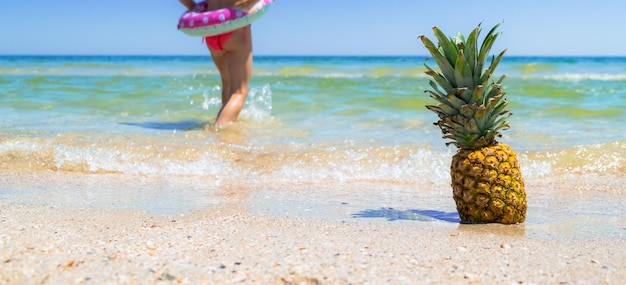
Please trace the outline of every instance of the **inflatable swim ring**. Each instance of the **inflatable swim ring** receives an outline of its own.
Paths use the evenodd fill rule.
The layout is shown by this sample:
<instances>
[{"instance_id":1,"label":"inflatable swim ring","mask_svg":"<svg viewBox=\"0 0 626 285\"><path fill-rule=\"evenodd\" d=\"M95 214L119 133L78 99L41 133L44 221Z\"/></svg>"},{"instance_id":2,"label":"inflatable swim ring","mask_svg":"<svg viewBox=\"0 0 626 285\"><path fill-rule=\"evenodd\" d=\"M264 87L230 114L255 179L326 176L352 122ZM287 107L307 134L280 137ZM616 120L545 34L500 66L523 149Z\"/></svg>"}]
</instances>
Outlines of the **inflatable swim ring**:
<instances>
[{"instance_id":1,"label":"inflatable swim ring","mask_svg":"<svg viewBox=\"0 0 626 285\"><path fill-rule=\"evenodd\" d=\"M260 18L267 12L274 0L259 0L252 5L244 9L234 7L221 9L212 11L206 11L208 8L207 2L203 1L196 4L196 10L205 11L205 12L192 11L192 10L186 12L179 18L178 29L184 33L191 36L202 36L200 37L219 35L246 26Z\"/></svg>"}]
</instances>

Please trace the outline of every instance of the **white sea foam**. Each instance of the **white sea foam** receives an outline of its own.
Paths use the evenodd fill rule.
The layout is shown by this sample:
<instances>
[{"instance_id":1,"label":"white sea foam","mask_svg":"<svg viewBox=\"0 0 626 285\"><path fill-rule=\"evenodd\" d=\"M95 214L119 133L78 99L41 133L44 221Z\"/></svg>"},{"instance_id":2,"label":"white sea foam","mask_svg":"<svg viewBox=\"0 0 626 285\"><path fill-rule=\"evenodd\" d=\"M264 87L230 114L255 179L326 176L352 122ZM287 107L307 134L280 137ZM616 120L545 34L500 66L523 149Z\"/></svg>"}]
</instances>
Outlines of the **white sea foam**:
<instances>
[{"instance_id":1,"label":"white sea foam","mask_svg":"<svg viewBox=\"0 0 626 285\"><path fill-rule=\"evenodd\" d=\"M556 74L534 75L522 76L522 78L529 79L543 79L559 81L577 82L589 80L598 81L626 81L626 73L611 74L607 73L564 73L562 74Z\"/></svg>"}]
</instances>

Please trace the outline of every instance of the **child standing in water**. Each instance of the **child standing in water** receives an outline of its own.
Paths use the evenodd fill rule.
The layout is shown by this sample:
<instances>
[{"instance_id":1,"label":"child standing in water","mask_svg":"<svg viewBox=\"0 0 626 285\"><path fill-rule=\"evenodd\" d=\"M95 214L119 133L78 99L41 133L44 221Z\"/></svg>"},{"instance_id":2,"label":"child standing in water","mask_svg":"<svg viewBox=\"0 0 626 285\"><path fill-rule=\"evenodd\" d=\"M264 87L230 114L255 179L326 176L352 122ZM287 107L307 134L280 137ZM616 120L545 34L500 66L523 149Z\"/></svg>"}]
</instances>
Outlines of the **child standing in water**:
<instances>
[{"instance_id":1,"label":"child standing in water","mask_svg":"<svg viewBox=\"0 0 626 285\"><path fill-rule=\"evenodd\" d=\"M250 78L251 78L253 57L252 54L252 41L250 25L249 25L236 30L215 36L207 36L204 39L211 54L212 59L218 70L221 76L222 92L221 97L222 107L218 113L216 121L211 127L219 128L236 122L237 118L241 111L248 93ZM207 11L211 11L225 8L238 6L241 7L257 1L255 0L209 0ZM197 9L195 1L191 0L179 0L182 4L190 10Z\"/></svg>"}]
</instances>

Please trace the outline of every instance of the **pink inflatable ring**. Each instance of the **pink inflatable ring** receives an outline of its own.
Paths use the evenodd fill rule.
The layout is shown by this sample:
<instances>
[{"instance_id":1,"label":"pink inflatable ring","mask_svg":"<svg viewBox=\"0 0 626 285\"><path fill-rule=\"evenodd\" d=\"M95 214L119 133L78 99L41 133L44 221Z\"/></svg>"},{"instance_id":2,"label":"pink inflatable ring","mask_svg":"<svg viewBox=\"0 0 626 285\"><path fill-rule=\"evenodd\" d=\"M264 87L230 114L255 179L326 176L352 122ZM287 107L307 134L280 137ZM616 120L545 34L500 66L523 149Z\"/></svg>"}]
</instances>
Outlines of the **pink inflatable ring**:
<instances>
[{"instance_id":1,"label":"pink inflatable ring","mask_svg":"<svg viewBox=\"0 0 626 285\"><path fill-rule=\"evenodd\" d=\"M178 29L187 35L204 37L217 35L232 31L250 24L263 16L268 11L270 6L274 0L259 0L249 7L243 8L232 7L211 11L206 11L208 6L206 1L197 3L193 10L187 11L179 18Z\"/></svg>"}]
</instances>

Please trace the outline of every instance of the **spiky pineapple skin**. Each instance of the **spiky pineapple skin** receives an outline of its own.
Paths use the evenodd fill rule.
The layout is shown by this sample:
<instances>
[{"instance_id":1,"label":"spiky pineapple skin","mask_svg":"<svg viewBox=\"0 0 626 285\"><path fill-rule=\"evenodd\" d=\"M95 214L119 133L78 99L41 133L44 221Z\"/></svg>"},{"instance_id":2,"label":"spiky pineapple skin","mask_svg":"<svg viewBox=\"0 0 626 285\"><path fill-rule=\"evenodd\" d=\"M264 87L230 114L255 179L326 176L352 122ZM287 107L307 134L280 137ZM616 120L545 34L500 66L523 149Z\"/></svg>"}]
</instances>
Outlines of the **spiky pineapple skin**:
<instances>
[{"instance_id":1,"label":"spiky pineapple skin","mask_svg":"<svg viewBox=\"0 0 626 285\"><path fill-rule=\"evenodd\" d=\"M515 153L509 145L502 143L498 143L475 150L460 149L453 157L451 164L451 172L453 195L461 221L465 223L493 223L514 224L524 222L526 214L527 204L523 180Z\"/></svg>"}]
</instances>

